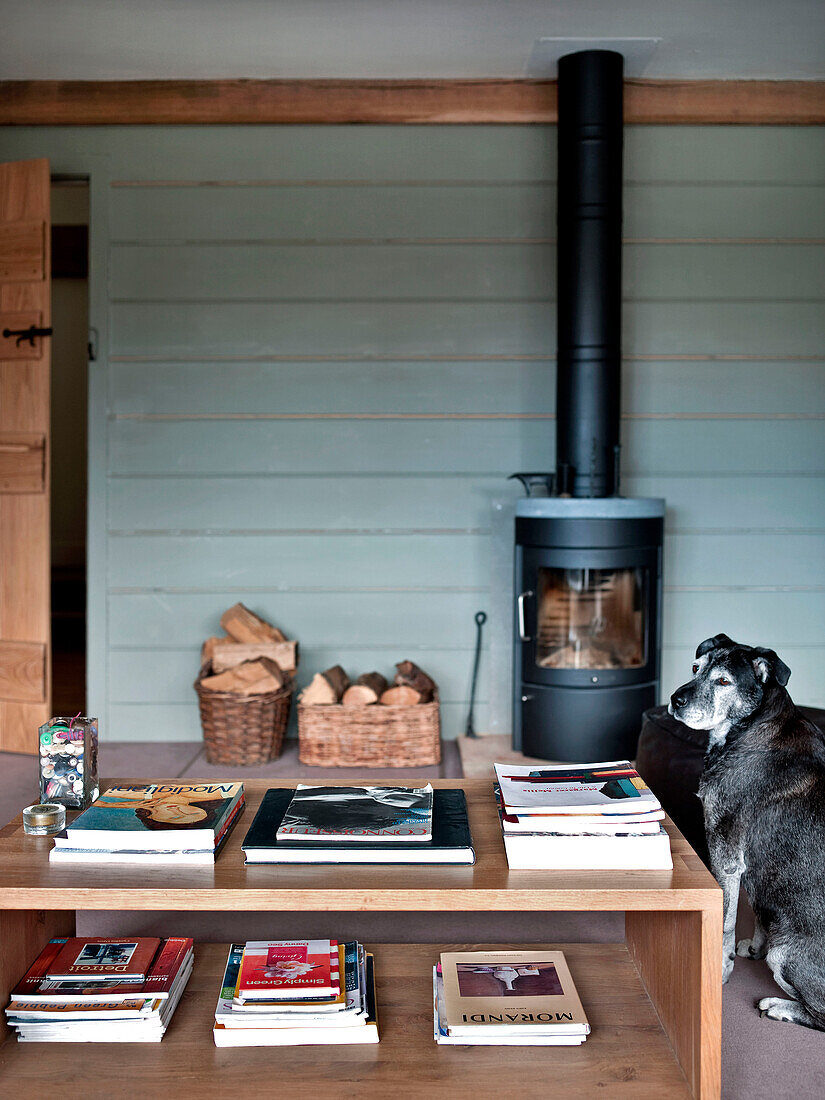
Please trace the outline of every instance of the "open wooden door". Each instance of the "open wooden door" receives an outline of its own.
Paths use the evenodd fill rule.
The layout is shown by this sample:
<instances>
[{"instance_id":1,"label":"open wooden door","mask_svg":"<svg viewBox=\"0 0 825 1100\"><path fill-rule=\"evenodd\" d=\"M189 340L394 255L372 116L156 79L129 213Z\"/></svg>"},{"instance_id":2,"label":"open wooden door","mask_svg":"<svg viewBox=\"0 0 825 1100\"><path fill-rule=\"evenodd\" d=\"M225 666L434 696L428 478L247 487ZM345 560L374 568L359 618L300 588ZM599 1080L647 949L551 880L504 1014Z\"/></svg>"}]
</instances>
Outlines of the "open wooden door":
<instances>
[{"instance_id":1,"label":"open wooden door","mask_svg":"<svg viewBox=\"0 0 825 1100\"><path fill-rule=\"evenodd\" d=\"M36 331L51 326L50 252L50 177L48 161L42 159L0 165L0 750L36 753L38 726L48 718L51 705L49 443L50 397L50 339Z\"/></svg>"}]
</instances>

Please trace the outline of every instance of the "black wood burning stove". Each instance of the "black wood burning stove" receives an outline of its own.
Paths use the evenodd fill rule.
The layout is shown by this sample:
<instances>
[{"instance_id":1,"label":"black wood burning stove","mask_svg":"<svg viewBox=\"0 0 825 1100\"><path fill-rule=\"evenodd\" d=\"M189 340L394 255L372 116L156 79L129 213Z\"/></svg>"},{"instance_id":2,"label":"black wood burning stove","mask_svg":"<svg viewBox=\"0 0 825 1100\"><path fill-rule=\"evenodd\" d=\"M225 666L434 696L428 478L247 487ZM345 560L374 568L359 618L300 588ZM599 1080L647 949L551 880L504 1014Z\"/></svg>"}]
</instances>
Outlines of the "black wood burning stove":
<instances>
[{"instance_id":1,"label":"black wood burning stove","mask_svg":"<svg viewBox=\"0 0 825 1100\"><path fill-rule=\"evenodd\" d=\"M619 453L621 334L622 104L623 58L613 51L586 51L566 56L559 62L557 308L557 424L556 471L551 474L517 474L529 494L516 505L515 583L514 745L530 756L573 761L634 756L643 711L658 700L664 500L630 499L619 496Z\"/></svg>"}]
</instances>

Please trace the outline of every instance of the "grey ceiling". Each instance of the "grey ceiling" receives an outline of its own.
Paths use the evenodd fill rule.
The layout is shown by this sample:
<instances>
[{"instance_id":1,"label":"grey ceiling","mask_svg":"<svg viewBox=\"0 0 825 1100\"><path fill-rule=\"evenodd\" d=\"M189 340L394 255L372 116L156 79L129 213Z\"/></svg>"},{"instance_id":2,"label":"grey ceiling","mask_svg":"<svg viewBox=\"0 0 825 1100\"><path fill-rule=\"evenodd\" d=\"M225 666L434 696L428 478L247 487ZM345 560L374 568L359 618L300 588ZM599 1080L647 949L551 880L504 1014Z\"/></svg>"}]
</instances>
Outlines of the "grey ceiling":
<instances>
[{"instance_id":1,"label":"grey ceiling","mask_svg":"<svg viewBox=\"0 0 825 1100\"><path fill-rule=\"evenodd\" d=\"M119 79L255 77L524 77L535 40L544 37L603 38L660 37L661 41L645 69L644 76L741 78L821 78L825 73L825 0L0 0L0 74L7 79Z\"/></svg>"}]
</instances>

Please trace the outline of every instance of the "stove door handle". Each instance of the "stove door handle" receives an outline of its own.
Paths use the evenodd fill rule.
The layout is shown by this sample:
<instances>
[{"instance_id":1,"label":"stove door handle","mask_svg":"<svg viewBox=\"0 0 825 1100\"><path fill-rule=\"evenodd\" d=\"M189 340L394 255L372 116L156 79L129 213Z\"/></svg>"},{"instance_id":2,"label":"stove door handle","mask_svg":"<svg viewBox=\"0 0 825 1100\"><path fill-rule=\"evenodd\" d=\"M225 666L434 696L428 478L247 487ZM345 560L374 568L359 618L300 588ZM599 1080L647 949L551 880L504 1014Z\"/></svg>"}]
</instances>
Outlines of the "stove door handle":
<instances>
[{"instance_id":1,"label":"stove door handle","mask_svg":"<svg viewBox=\"0 0 825 1100\"><path fill-rule=\"evenodd\" d=\"M524 607L525 599L534 596L533 590L527 590L519 594L517 600L519 637L522 642L528 642L533 639L526 634L525 621L525 609Z\"/></svg>"}]
</instances>

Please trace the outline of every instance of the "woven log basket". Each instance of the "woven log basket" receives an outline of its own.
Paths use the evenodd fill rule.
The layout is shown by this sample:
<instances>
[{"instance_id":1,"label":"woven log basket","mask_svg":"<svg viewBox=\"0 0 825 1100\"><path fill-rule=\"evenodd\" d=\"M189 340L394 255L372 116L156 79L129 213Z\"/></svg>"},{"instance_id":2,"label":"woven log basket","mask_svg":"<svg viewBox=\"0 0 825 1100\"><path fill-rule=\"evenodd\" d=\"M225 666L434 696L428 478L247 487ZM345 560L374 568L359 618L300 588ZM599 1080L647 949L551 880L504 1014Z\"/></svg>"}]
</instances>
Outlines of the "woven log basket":
<instances>
[{"instance_id":1,"label":"woven log basket","mask_svg":"<svg viewBox=\"0 0 825 1100\"><path fill-rule=\"evenodd\" d=\"M362 706L324 705L298 705L299 759L304 764L329 767L344 766L371 768L410 767L440 763L441 757L439 702L436 694L432 702L410 706L374 704Z\"/></svg>"},{"instance_id":2,"label":"woven log basket","mask_svg":"<svg viewBox=\"0 0 825 1100\"><path fill-rule=\"evenodd\" d=\"M201 669L194 686L197 693L207 759L210 764L245 765L265 763L280 756L287 726L294 684L291 680L280 689L266 693L248 695L210 690L202 687L201 680L212 673L211 664L206 664Z\"/></svg>"}]
</instances>

